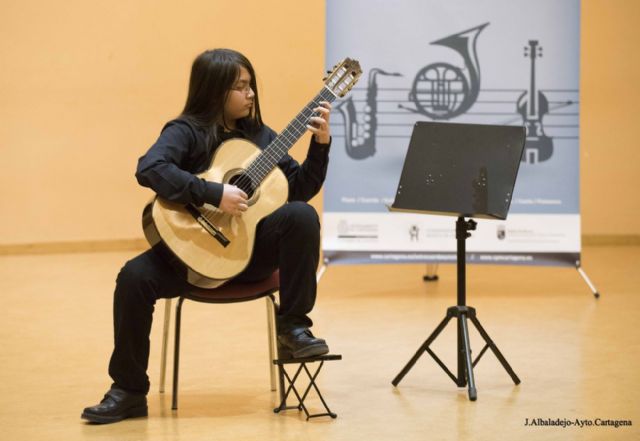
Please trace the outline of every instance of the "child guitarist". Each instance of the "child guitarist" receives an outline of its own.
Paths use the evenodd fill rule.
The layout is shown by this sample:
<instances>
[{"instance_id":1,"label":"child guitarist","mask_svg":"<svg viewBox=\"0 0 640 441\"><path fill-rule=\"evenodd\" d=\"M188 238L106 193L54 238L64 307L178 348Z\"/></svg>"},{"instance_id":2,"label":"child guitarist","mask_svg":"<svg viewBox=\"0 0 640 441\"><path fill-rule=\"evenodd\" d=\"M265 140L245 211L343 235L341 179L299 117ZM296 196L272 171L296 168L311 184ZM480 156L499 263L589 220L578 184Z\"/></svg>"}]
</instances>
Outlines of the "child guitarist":
<instances>
[{"instance_id":1,"label":"child guitarist","mask_svg":"<svg viewBox=\"0 0 640 441\"><path fill-rule=\"evenodd\" d=\"M236 51L228 49L214 49L201 54L193 62L186 104L181 114L164 126L155 144L139 160L135 177L141 185L152 189L159 197L175 203L200 205L208 203L233 216L241 216L248 208L247 195L236 186L203 180L195 176L209 168L215 150L223 141L236 137L244 138L264 149L277 134L262 122L254 70L248 59ZM305 161L301 165L287 154L278 164L288 180L289 198L287 203L262 220L257 226L254 250L249 266L234 280L250 282L268 278L278 267L280 271L280 306L277 319L279 355L297 358L321 355L329 351L327 343L311 333L312 320L308 317L316 301L316 278L320 241L320 225L317 213L307 202L320 191L326 175L331 139L329 125L330 103L322 102L308 127L313 134ZM114 347L108 370L114 383L99 404L85 409L80 417L94 423L113 423L127 418L147 416L149 338L155 301L159 299L176 297L190 288L190 284L180 278L169 263L152 248L127 262L117 276L114 298ZM244 336L238 335L238 344L242 344Z\"/></svg>"}]
</instances>

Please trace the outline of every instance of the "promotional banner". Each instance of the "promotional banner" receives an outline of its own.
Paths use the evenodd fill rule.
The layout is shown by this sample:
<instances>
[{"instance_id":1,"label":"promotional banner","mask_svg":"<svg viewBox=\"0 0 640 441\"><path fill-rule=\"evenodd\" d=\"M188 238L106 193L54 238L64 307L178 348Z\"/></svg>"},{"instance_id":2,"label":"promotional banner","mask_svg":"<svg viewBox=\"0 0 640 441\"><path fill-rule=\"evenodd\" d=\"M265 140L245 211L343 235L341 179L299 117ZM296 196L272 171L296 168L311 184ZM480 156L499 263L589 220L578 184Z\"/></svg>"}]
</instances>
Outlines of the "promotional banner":
<instances>
[{"instance_id":1,"label":"promotional banner","mask_svg":"<svg viewBox=\"0 0 640 441\"><path fill-rule=\"evenodd\" d=\"M326 60L328 69L346 56L359 60L363 70L362 78L346 99L335 101L332 116L333 141L328 176L324 187L323 252L333 263L455 262L455 217L388 212L393 201L415 121L432 121L525 126L528 135L507 221L478 219L478 226L467 243L467 257L470 262L493 263L575 265L580 255L579 163L579 0L447 0L327 0Z\"/></svg>"}]
</instances>

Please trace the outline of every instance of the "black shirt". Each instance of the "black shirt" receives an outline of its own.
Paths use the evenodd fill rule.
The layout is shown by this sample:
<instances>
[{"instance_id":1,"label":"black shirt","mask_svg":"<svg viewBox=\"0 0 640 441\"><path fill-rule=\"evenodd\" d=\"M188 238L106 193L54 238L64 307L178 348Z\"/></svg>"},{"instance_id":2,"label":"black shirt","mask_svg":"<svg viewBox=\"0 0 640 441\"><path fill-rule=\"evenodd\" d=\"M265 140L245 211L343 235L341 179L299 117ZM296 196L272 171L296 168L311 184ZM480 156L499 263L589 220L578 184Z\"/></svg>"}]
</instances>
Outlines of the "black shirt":
<instances>
[{"instance_id":1,"label":"black shirt","mask_svg":"<svg viewBox=\"0 0 640 441\"><path fill-rule=\"evenodd\" d=\"M139 159L136 173L136 177L140 185L151 188L159 196L167 200L182 204L192 203L200 207L205 202L219 207L223 192L223 184L204 180L194 175L204 172L210 167L213 155L220 142L210 147L206 131L182 119L174 119L164 126L158 139L148 152ZM284 172L289 184L289 201L308 201L319 192L326 176L330 144L318 144L312 135L307 157L302 165L287 154L278 163L278 167ZM265 124L250 141L263 150L278 135ZM239 131L234 131L229 134L222 134L221 142L232 137L246 137Z\"/></svg>"}]
</instances>

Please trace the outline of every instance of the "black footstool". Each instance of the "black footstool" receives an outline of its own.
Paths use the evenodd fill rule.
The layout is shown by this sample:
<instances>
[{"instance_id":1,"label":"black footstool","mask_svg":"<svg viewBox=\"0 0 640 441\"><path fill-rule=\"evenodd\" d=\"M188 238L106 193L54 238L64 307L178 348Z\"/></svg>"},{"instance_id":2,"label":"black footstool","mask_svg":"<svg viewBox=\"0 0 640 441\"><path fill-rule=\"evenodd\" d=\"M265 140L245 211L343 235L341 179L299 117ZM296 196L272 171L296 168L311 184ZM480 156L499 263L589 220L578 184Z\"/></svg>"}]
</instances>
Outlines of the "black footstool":
<instances>
[{"instance_id":1,"label":"black footstool","mask_svg":"<svg viewBox=\"0 0 640 441\"><path fill-rule=\"evenodd\" d=\"M285 410L294 409L303 410L308 420L315 417L328 416L332 418L336 418L338 414L331 412L318 387L315 382L325 361L341 360L342 356L338 354L329 354L320 356L294 359L277 359L272 362L278 366L280 386L280 405L274 409L275 414ZM304 403L312 387L316 392L326 410L324 413L310 414ZM296 382L302 372L305 372L310 381L302 396L296 388ZM292 377L288 374L284 366L288 364L297 364L299 365ZM287 406L287 399L292 391L298 401L298 405ZM320 362L313 374L307 365L312 363ZM287 383L285 391L285 379Z\"/></svg>"}]
</instances>

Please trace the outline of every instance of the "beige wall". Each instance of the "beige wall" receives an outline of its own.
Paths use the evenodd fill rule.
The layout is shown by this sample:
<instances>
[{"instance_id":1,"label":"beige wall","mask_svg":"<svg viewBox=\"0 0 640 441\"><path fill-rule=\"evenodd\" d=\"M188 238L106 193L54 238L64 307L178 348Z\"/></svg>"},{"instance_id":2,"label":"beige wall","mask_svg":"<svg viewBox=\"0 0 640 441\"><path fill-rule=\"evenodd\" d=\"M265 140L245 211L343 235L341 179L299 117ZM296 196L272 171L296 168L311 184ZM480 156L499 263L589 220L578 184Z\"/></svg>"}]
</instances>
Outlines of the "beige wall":
<instances>
[{"instance_id":1,"label":"beige wall","mask_svg":"<svg viewBox=\"0 0 640 441\"><path fill-rule=\"evenodd\" d=\"M141 237L140 216L142 207L152 193L137 186L134 174L137 159L155 140L164 122L178 114L184 104L191 62L198 53L211 47L232 47L246 54L257 69L264 117L278 131L321 88L324 64L324 3L319 1L304 2L293 0L265 1L149 1L113 2L79 1L52 2L31 0L3 2L0 32L2 68L0 72L0 143L2 151L0 244L51 241L103 240ZM301 145L294 152L300 156Z\"/></svg>"},{"instance_id":2,"label":"beige wall","mask_svg":"<svg viewBox=\"0 0 640 441\"><path fill-rule=\"evenodd\" d=\"M191 60L202 50L214 47L234 47L247 55L256 66L265 120L279 131L320 87L324 61L324 2L291 0L238 2L205 0L180 3L165 1L102 2L72 0L61 2L4 0L0 22L0 146L2 154L0 181L0 245L47 242L141 238L140 211L151 193L137 185L133 176L137 158L152 144L164 122L179 113L184 102ZM638 168L636 107L639 103L640 63L634 53L639 36L640 2L620 0L584 0L582 14L581 118L583 231L587 234L638 234L640 199L632 190ZM294 149L294 157L303 158L307 138ZM319 208L319 197L313 203Z\"/></svg>"},{"instance_id":3,"label":"beige wall","mask_svg":"<svg viewBox=\"0 0 640 441\"><path fill-rule=\"evenodd\" d=\"M581 208L584 234L609 234L640 235L640 196L637 191L640 168L640 123L638 119L640 103L640 57L637 53L640 40L640 0L582 0L581 63Z\"/></svg>"}]
</instances>

